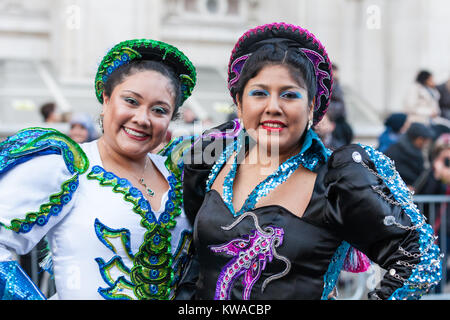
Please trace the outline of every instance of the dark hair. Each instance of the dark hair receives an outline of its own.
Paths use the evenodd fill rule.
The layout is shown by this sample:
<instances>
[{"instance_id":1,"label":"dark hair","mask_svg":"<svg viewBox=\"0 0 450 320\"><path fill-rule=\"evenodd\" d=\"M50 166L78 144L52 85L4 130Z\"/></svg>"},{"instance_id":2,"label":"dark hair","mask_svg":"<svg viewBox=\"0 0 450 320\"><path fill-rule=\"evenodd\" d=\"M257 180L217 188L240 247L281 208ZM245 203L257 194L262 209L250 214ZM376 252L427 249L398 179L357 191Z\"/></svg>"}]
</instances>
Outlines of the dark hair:
<instances>
[{"instance_id":1,"label":"dark hair","mask_svg":"<svg viewBox=\"0 0 450 320\"><path fill-rule=\"evenodd\" d=\"M311 105L313 97L315 97L317 88L314 68L312 64L303 52L296 48L289 48L280 46L279 44L274 43L272 44L267 44L259 48L249 57L244 66L239 80L236 85L236 95L239 94L239 100L242 101L242 96L244 88L248 81L256 76L266 65L283 65L287 67L291 76L301 86L305 87L308 93L308 105Z\"/></svg>"},{"instance_id":2,"label":"dark hair","mask_svg":"<svg viewBox=\"0 0 450 320\"><path fill-rule=\"evenodd\" d=\"M384 121L385 126L391 128L395 133L399 133L399 132L403 126L406 121L407 117L407 114L403 113L393 113Z\"/></svg>"},{"instance_id":3,"label":"dark hair","mask_svg":"<svg viewBox=\"0 0 450 320\"><path fill-rule=\"evenodd\" d=\"M406 135L411 139L409 140L414 140L419 137L433 139L434 135L434 133L432 129L428 126L422 123L416 122L412 123L411 124L406 132Z\"/></svg>"},{"instance_id":4,"label":"dark hair","mask_svg":"<svg viewBox=\"0 0 450 320\"><path fill-rule=\"evenodd\" d=\"M54 112L56 107L55 103L51 102L43 104L40 108L40 112L45 122L49 117L53 112Z\"/></svg>"},{"instance_id":5,"label":"dark hair","mask_svg":"<svg viewBox=\"0 0 450 320\"><path fill-rule=\"evenodd\" d=\"M164 76L168 78L171 84L174 91L175 97L175 106L173 115L171 119L175 119L178 115L178 110L182 102L182 96L181 85L180 81L173 70L166 65L160 62L148 60L136 60L124 65L123 65L116 69L108 78L104 86L104 94L109 97L111 96L112 92L116 86L124 81L126 77L127 77L142 71L155 71L160 73Z\"/></svg>"},{"instance_id":6,"label":"dark hair","mask_svg":"<svg viewBox=\"0 0 450 320\"><path fill-rule=\"evenodd\" d=\"M423 70L419 72L416 78L416 81L421 84L424 85L425 85L425 83L432 75L429 71L425 70Z\"/></svg>"}]
</instances>

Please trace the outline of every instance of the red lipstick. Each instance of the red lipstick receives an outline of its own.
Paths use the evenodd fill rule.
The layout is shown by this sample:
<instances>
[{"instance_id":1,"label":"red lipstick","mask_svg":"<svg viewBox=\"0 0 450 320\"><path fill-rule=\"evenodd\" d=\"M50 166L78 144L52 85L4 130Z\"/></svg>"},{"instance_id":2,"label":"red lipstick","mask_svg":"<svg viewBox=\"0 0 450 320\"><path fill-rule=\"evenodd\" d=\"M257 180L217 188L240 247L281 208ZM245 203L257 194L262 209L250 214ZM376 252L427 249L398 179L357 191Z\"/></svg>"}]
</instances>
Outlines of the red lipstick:
<instances>
[{"instance_id":1,"label":"red lipstick","mask_svg":"<svg viewBox=\"0 0 450 320\"><path fill-rule=\"evenodd\" d=\"M277 132L279 132L283 130L286 126L286 124L280 121L276 120L267 120L262 122L262 128L268 131Z\"/></svg>"},{"instance_id":2,"label":"red lipstick","mask_svg":"<svg viewBox=\"0 0 450 320\"><path fill-rule=\"evenodd\" d=\"M139 141L144 141L150 138L150 136L149 134L139 130L123 127L123 132L130 138ZM132 133L136 133L139 135L134 134Z\"/></svg>"}]
</instances>

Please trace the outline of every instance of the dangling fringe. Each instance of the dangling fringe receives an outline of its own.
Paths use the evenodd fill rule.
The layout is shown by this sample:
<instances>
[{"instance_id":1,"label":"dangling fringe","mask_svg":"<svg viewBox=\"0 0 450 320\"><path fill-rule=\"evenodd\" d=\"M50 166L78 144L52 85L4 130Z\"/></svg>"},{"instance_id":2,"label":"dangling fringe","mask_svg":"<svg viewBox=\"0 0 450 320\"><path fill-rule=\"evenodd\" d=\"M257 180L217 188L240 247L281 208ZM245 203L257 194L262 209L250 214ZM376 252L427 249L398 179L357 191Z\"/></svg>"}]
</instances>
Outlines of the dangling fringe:
<instances>
[{"instance_id":1,"label":"dangling fringe","mask_svg":"<svg viewBox=\"0 0 450 320\"><path fill-rule=\"evenodd\" d=\"M42 270L48 272L53 278L53 264L51 251L49 247L49 244L46 237L44 238L45 244L45 248L41 250L40 255L40 257L44 256L43 257L39 264L39 265Z\"/></svg>"},{"instance_id":2,"label":"dangling fringe","mask_svg":"<svg viewBox=\"0 0 450 320\"><path fill-rule=\"evenodd\" d=\"M348 272L357 273L363 272L367 271L371 264L371 263L367 256L358 250L352 247L350 247L345 258L343 266L343 270Z\"/></svg>"}]
</instances>

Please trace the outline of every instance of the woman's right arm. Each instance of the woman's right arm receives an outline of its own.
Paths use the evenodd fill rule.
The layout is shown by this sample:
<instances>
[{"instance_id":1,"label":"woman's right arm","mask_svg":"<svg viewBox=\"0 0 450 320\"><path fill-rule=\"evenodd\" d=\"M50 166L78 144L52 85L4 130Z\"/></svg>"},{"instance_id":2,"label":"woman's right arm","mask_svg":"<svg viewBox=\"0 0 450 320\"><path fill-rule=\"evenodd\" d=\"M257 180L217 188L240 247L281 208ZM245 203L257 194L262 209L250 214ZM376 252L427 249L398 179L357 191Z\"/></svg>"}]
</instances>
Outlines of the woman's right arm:
<instances>
[{"instance_id":1,"label":"woman's right arm","mask_svg":"<svg viewBox=\"0 0 450 320\"><path fill-rule=\"evenodd\" d=\"M60 133L53 130L34 128L29 130L24 130L6 140L0 144L0 296L4 299L40 299L45 298L38 290L15 260L15 254L20 255L28 253L45 235L52 228L69 212L73 205L78 185L78 176L86 170L88 163L83 151L72 141Z\"/></svg>"}]
</instances>

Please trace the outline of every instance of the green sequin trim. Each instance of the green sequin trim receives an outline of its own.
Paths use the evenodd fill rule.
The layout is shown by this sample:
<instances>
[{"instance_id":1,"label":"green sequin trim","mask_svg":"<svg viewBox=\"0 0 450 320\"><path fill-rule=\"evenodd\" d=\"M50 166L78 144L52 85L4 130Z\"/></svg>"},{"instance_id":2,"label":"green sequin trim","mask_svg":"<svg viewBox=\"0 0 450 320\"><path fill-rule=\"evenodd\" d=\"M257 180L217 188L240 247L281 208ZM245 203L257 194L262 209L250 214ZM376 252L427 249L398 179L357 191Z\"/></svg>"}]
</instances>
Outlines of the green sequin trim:
<instances>
[{"instance_id":1,"label":"green sequin trim","mask_svg":"<svg viewBox=\"0 0 450 320\"><path fill-rule=\"evenodd\" d=\"M190 150L194 142L197 138L197 136L181 136L171 140L158 154L162 156L166 157L165 165L175 176L181 185L181 182L182 173L184 165L184 161L183 157L186 151Z\"/></svg>"},{"instance_id":2,"label":"green sequin trim","mask_svg":"<svg viewBox=\"0 0 450 320\"><path fill-rule=\"evenodd\" d=\"M129 277L130 271L125 265L122 260L119 256L116 256L107 263L101 258L97 258L94 260L98 263L100 272L102 277L109 286L112 287L116 284L115 283L111 274L111 269L116 269Z\"/></svg>"},{"instance_id":3,"label":"green sequin trim","mask_svg":"<svg viewBox=\"0 0 450 320\"><path fill-rule=\"evenodd\" d=\"M184 69L185 73L179 74L179 79L181 83L182 103L191 95L195 85L197 76L195 68L192 63L180 50L173 46L163 42L149 39L135 39L121 42L113 47L105 56L100 63L95 79L95 88L96 96L99 102L103 104L103 96L104 86L110 74L116 69L122 65L126 64L133 60L143 58L138 49L153 49L152 54L160 57L163 61L169 59L176 62L179 68Z\"/></svg>"},{"instance_id":4,"label":"green sequin trim","mask_svg":"<svg viewBox=\"0 0 450 320\"><path fill-rule=\"evenodd\" d=\"M18 232L26 233L30 231L32 227L36 224L42 226L46 224L52 215L58 215L64 205L70 201L74 192L75 192L78 186L78 174L75 174L74 176L62 184L62 190L59 192L51 195L48 202L40 206L39 211L27 213L25 216L25 219L13 219L10 226L0 223L2 226L13 231Z\"/></svg>"},{"instance_id":5,"label":"green sequin trim","mask_svg":"<svg viewBox=\"0 0 450 320\"><path fill-rule=\"evenodd\" d=\"M115 229L109 228L100 222L99 219L96 219L94 225L96 234L98 239L109 249L116 255L118 251L109 239L110 238L120 238L122 246L130 260L135 259L131 250L130 239L131 238L130 231L126 229Z\"/></svg>"},{"instance_id":6,"label":"green sequin trim","mask_svg":"<svg viewBox=\"0 0 450 320\"><path fill-rule=\"evenodd\" d=\"M124 194L123 195L124 200L133 204L133 211L142 217L141 224L147 230L144 236L144 240L133 260L133 267L130 273L131 280L134 285L134 294L140 299L169 299L175 287L174 281L175 275L172 267L173 259L171 252L171 234L169 230L173 228L176 224L175 218L181 214L182 199L181 192L182 186L181 182L172 176L168 178L170 187L168 199L165 210L160 216L157 222L147 200L144 198L139 190L132 186L128 180L120 178L114 174L106 171L102 168L95 165L87 176L88 179L94 179L99 181L100 185L112 187L113 192Z\"/></svg>"},{"instance_id":7,"label":"green sequin trim","mask_svg":"<svg viewBox=\"0 0 450 320\"><path fill-rule=\"evenodd\" d=\"M10 156L16 158L26 156L52 147L57 148L60 150L69 171L73 173L75 171L81 174L87 171L89 167L89 160L80 146L74 141L67 136L56 130L48 128L45 129L36 127L22 130L17 133L17 136L24 131L41 130L51 131L34 139L25 145L10 152Z\"/></svg>"},{"instance_id":8,"label":"green sequin trim","mask_svg":"<svg viewBox=\"0 0 450 320\"><path fill-rule=\"evenodd\" d=\"M123 276L122 276L118 278L118 279L111 288L105 289L99 289L99 293L104 297L107 299L116 300L132 300L133 298L133 285L128 282Z\"/></svg>"},{"instance_id":9,"label":"green sequin trim","mask_svg":"<svg viewBox=\"0 0 450 320\"><path fill-rule=\"evenodd\" d=\"M89 166L89 160L79 145L67 136L54 129L34 127L21 130L2 143L2 150L3 154L0 158L1 165L3 172L22 162L27 161L36 155L51 154L61 154L68 170L73 176L62 184L60 192L50 195L48 202L40 206L39 211L26 213L24 219L12 219L9 225L0 222L0 226L16 232L26 233L30 231L34 225L44 226L52 215L57 216L64 206L72 199L73 193L77 190L79 174L86 172Z\"/></svg>"}]
</instances>

